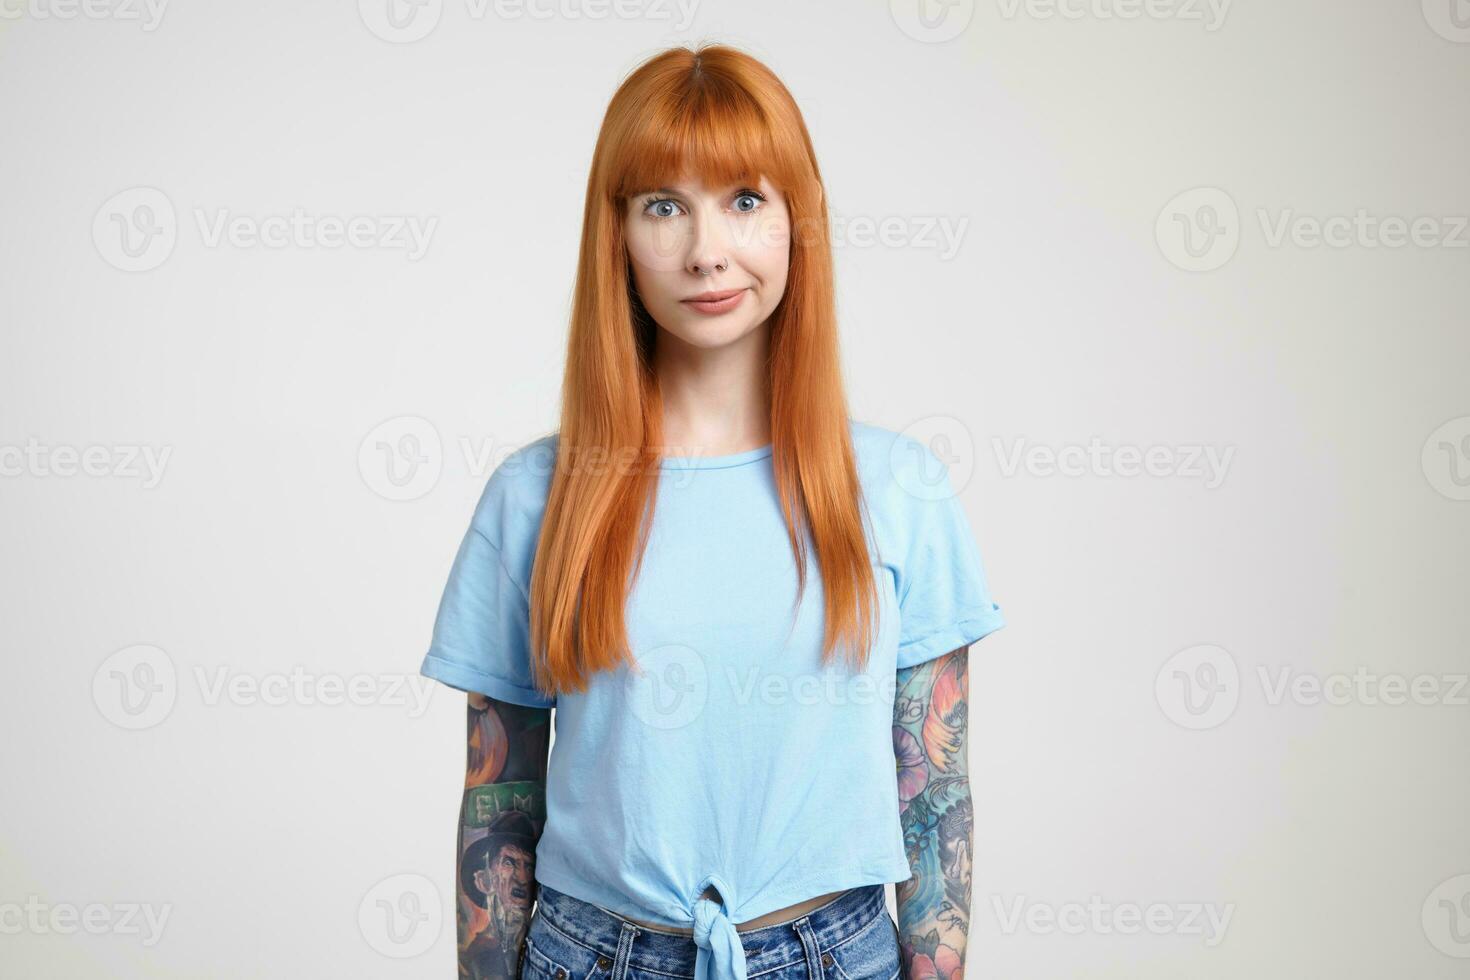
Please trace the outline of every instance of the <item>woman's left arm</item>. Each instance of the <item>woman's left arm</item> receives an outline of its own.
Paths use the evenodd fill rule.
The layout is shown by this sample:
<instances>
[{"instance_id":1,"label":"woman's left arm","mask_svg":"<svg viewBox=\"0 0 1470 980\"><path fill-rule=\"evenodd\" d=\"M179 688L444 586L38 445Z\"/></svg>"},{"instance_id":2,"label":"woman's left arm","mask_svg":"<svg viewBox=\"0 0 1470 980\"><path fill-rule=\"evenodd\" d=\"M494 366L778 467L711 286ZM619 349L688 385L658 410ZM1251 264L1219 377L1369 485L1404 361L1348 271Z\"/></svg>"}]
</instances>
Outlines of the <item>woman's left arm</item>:
<instances>
[{"instance_id":1,"label":"woman's left arm","mask_svg":"<svg viewBox=\"0 0 1470 980\"><path fill-rule=\"evenodd\" d=\"M963 980L971 904L971 868L973 813L967 766L968 718L967 646L897 672L893 733L900 801L900 817L912 877L895 886L904 975L909 980Z\"/></svg>"}]
</instances>

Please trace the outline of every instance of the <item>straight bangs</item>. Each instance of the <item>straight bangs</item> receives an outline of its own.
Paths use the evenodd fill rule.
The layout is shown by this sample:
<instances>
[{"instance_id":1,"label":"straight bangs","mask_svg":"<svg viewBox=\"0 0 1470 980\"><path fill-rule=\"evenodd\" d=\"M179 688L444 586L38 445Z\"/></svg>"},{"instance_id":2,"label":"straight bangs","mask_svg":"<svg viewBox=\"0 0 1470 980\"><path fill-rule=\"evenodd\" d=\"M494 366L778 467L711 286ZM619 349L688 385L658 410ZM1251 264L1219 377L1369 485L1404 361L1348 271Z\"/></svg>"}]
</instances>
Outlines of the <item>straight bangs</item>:
<instances>
[{"instance_id":1,"label":"straight bangs","mask_svg":"<svg viewBox=\"0 0 1470 980\"><path fill-rule=\"evenodd\" d=\"M631 196L677 182L684 176L695 176L710 187L724 187L743 182L753 185L763 176L785 195L811 179L803 148L778 138L765 114L746 90L708 72L693 83L688 79L656 89L642 114L632 118L630 128L608 147L608 201L618 207Z\"/></svg>"}]
</instances>

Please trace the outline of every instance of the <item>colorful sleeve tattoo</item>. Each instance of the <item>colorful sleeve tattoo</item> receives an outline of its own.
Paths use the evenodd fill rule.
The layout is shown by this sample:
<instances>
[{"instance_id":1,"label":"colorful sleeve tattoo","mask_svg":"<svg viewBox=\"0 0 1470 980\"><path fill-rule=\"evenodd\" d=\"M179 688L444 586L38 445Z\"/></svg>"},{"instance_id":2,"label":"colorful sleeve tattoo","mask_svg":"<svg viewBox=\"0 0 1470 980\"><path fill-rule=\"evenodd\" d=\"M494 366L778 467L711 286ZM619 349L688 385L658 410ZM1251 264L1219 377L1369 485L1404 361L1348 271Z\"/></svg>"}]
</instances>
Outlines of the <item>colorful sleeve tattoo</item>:
<instances>
[{"instance_id":1,"label":"colorful sleeve tattoo","mask_svg":"<svg viewBox=\"0 0 1470 980\"><path fill-rule=\"evenodd\" d=\"M545 822L545 780L547 771L551 709L524 706L470 693L468 709L467 773L460 820L457 901L459 975L470 980L515 980L518 961L533 902L535 848Z\"/></svg>"},{"instance_id":2,"label":"colorful sleeve tattoo","mask_svg":"<svg viewBox=\"0 0 1470 980\"><path fill-rule=\"evenodd\" d=\"M893 731L900 800L900 815L911 872L910 879L895 886L904 969L907 980L963 980L971 901L971 859L973 814L967 767L968 709L967 646L898 672Z\"/></svg>"}]
</instances>

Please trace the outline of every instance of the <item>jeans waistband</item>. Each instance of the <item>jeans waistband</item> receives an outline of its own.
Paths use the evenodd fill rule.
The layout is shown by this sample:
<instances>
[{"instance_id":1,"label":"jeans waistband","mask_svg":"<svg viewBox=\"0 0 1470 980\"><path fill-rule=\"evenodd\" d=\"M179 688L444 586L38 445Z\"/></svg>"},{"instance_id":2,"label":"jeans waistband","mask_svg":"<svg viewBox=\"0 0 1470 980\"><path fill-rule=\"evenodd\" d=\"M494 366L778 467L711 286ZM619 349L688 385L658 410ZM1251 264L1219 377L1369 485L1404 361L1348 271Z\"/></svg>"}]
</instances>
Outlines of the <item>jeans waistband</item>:
<instances>
[{"instance_id":1,"label":"jeans waistband","mask_svg":"<svg viewBox=\"0 0 1470 980\"><path fill-rule=\"evenodd\" d=\"M593 903L579 899L539 882L537 913L568 938L611 958L616 953L625 933L632 936L628 963L634 969L694 977L697 949L693 936L650 929ZM887 915L883 884L856 886L819 907L793 919L737 933L745 954L746 974L750 976L803 960L809 953L806 943L813 942L817 950L829 949L867 924L876 915Z\"/></svg>"}]
</instances>

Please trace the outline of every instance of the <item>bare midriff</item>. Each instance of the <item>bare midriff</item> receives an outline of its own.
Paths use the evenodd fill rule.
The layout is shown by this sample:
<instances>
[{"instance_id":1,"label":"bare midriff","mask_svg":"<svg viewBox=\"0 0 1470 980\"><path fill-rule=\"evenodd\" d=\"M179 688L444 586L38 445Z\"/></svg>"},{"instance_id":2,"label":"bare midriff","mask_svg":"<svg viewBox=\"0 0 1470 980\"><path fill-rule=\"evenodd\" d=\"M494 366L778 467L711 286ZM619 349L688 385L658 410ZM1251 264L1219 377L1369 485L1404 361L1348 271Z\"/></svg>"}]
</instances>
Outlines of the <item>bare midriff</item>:
<instances>
[{"instance_id":1,"label":"bare midriff","mask_svg":"<svg viewBox=\"0 0 1470 980\"><path fill-rule=\"evenodd\" d=\"M848 889L839 889L766 914L744 922L736 924L736 931L741 932L782 923L799 917L810 912L843 894ZM693 936L692 928L651 923L628 916L622 916L630 921L655 931L666 932Z\"/></svg>"}]
</instances>

